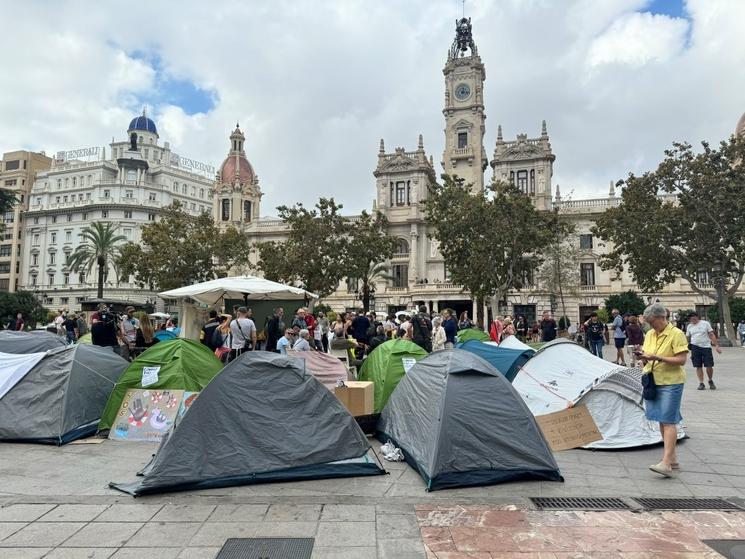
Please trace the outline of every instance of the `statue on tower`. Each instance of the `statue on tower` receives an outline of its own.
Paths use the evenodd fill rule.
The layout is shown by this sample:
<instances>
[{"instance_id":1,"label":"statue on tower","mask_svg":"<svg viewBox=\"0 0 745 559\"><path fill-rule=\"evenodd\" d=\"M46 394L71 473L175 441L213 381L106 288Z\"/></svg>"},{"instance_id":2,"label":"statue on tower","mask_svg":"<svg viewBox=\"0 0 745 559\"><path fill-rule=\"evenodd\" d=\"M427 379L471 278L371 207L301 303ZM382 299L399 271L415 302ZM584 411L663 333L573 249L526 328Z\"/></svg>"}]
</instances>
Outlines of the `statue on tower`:
<instances>
[{"instance_id":1,"label":"statue on tower","mask_svg":"<svg viewBox=\"0 0 745 559\"><path fill-rule=\"evenodd\" d=\"M468 49L470 49L472 55L476 55L477 51L475 43L472 36L472 31L471 18L466 18L464 17L459 20L456 20L456 36L450 50L450 57L452 58L463 57Z\"/></svg>"}]
</instances>

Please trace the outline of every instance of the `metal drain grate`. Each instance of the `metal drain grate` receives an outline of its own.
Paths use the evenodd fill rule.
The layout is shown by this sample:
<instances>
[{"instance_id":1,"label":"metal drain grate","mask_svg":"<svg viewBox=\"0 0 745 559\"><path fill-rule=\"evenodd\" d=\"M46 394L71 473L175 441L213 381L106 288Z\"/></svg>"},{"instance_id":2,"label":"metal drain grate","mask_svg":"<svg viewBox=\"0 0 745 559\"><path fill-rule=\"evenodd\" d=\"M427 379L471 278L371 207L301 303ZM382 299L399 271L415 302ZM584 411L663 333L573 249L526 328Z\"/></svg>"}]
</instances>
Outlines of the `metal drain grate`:
<instances>
[{"instance_id":1,"label":"metal drain grate","mask_svg":"<svg viewBox=\"0 0 745 559\"><path fill-rule=\"evenodd\" d=\"M629 510L629 505L623 500L619 498L587 497L530 497L531 501L541 510Z\"/></svg>"},{"instance_id":2,"label":"metal drain grate","mask_svg":"<svg viewBox=\"0 0 745 559\"><path fill-rule=\"evenodd\" d=\"M727 559L745 559L745 540L702 540L702 542Z\"/></svg>"},{"instance_id":3,"label":"metal drain grate","mask_svg":"<svg viewBox=\"0 0 745 559\"><path fill-rule=\"evenodd\" d=\"M740 507L723 499L717 498L640 498L634 497L633 500L640 504L644 509L651 510L742 510Z\"/></svg>"},{"instance_id":4,"label":"metal drain grate","mask_svg":"<svg viewBox=\"0 0 745 559\"><path fill-rule=\"evenodd\" d=\"M314 538L232 538L227 540L215 559L311 559L314 543Z\"/></svg>"}]
</instances>

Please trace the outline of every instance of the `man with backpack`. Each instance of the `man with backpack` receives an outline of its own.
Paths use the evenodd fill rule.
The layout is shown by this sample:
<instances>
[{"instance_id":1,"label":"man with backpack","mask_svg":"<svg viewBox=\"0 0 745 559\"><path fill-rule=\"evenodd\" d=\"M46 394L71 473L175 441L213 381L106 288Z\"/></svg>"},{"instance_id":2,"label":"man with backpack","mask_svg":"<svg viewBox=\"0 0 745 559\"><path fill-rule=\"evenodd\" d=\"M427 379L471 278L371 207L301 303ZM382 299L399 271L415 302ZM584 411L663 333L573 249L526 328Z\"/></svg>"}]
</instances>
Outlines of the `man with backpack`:
<instances>
[{"instance_id":1,"label":"man with backpack","mask_svg":"<svg viewBox=\"0 0 745 559\"><path fill-rule=\"evenodd\" d=\"M209 313L209 320L202 328L200 334L200 342L205 345L214 352L219 346L215 346L213 342L214 332L219 325L218 314L216 310L211 310Z\"/></svg>"},{"instance_id":2,"label":"man with backpack","mask_svg":"<svg viewBox=\"0 0 745 559\"><path fill-rule=\"evenodd\" d=\"M419 312L411 318L410 336L411 340L428 352L432 352L432 324L427 312L426 306L422 305L418 308Z\"/></svg>"}]
</instances>

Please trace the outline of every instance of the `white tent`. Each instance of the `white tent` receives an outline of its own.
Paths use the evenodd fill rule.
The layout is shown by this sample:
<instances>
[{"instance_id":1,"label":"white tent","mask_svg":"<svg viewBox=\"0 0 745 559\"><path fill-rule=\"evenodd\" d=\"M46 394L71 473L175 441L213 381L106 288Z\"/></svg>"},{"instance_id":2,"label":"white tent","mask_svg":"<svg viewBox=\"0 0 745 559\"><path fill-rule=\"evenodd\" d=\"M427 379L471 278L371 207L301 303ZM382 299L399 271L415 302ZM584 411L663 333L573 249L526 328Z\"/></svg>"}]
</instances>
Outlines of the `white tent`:
<instances>
[{"instance_id":1,"label":"white tent","mask_svg":"<svg viewBox=\"0 0 745 559\"><path fill-rule=\"evenodd\" d=\"M503 339L500 345L492 341L486 343L493 345L498 345L503 348L523 350L529 350L534 352L535 350L528 345L519 340L516 336L510 335Z\"/></svg>"},{"instance_id":2,"label":"white tent","mask_svg":"<svg viewBox=\"0 0 745 559\"><path fill-rule=\"evenodd\" d=\"M581 346L567 340L558 340L543 347L521 368L512 384L535 416L556 412L578 404L586 405L600 432L603 436L603 440L592 443L587 447L604 449L637 447L661 442L658 423L649 421L644 416L640 370L622 367L594 356ZM679 438L686 435L679 425Z\"/></svg>"},{"instance_id":3,"label":"white tent","mask_svg":"<svg viewBox=\"0 0 745 559\"><path fill-rule=\"evenodd\" d=\"M0 353L0 399L7 393L46 355L45 351L27 354L16 354Z\"/></svg>"},{"instance_id":4,"label":"white tent","mask_svg":"<svg viewBox=\"0 0 745 559\"><path fill-rule=\"evenodd\" d=\"M317 295L303 289L275 282L255 276L237 276L221 278L159 293L160 297L166 299L182 299L189 298L206 305L215 306L222 298L229 299L272 300L303 299L317 299Z\"/></svg>"}]
</instances>

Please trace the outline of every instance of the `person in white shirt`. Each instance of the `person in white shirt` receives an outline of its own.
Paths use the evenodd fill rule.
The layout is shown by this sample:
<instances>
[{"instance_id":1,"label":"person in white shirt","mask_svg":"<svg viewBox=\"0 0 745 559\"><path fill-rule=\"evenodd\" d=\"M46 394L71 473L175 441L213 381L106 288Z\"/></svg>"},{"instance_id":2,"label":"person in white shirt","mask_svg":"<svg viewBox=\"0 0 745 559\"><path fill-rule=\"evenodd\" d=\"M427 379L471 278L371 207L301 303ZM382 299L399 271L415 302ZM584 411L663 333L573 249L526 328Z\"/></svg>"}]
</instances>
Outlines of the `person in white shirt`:
<instances>
[{"instance_id":1,"label":"person in white shirt","mask_svg":"<svg viewBox=\"0 0 745 559\"><path fill-rule=\"evenodd\" d=\"M309 331L306 329L301 329L299 332L299 336L292 349L296 351L310 351L309 337L310 337Z\"/></svg>"},{"instance_id":2,"label":"person in white shirt","mask_svg":"<svg viewBox=\"0 0 745 559\"><path fill-rule=\"evenodd\" d=\"M714 362L713 358L712 347L721 355L721 351L717 339L709 322L705 320L701 320L698 314L694 312L689 314L689 321L686 330L686 336L690 343L691 357L693 366L696 368L696 372L699 382L698 390L705 390L703 371L705 365L708 378L709 389L713 390L717 388L713 380L713 368Z\"/></svg>"},{"instance_id":3,"label":"person in white shirt","mask_svg":"<svg viewBox=\"0 0 745 559\"><path fill-rule=\"evenodd\" d=\"M435 351L444 350L446 341L447 340L445 331L442 325L442 317L438 316L433 319L432 323L433 327L432 338L432 350Z\"/></svg>"},{"instance_id":4,"label":"person in white shirt","mask_svg":"<svg viewBox=\"0 0 745 559\"><path fill-rule=\"evenodd\" d=\"M248 309L240 306L237 310L237 318L231 321L230 328L232 336L231 349L231 360L235 359L244 351L250 351L255 347L257 334L255 324L248 316Z\"/></svg>"}]
</instances>

